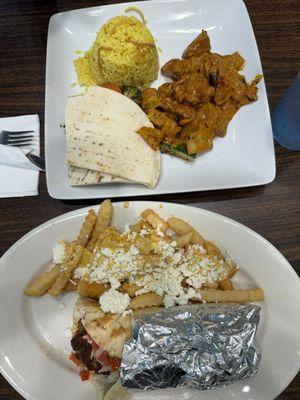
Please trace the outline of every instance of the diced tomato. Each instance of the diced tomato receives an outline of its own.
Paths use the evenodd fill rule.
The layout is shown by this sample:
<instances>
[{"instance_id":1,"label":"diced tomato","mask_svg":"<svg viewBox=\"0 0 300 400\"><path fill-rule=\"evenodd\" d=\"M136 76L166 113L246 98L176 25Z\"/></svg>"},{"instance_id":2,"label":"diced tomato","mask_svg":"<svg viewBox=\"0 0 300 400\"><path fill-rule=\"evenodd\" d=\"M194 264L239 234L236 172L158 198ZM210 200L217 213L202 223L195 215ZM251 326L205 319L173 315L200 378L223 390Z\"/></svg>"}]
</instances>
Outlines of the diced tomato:
<instances>
[{"instance_id":1,"label":"diced tomato","mask_svg":"<svg viewBox=\"0 0 300 400\"><path fill-rule=\"evenodd\" d=\"M107 84L103 84L102 87L115 91L121 93L121 89L119 84L113 83L105 83Z\"/></svg>"},{"instance_id":2,"label":"diced tomato","mask_svg":"<svg viewBox=\"0 0 300 400\"><path fill-rule=\"evenodd\" d=\"M89 334L86 334L87 337L89 342L91 343L93 350L97 351L95 350L99 349L99 346L97 344Z\"/></svg>"},{"instance_id":3,"label":"diced tomato","mask_svg":"<svg viewBox=\"0 0 300 400\"><path fill-rule=\"evenodd\" d=\"M69 358L75 365L79 366L80 364L80 362L77 358L73 352L69 357Z\"/></svg>"},{"instance_id":4,"label":"diced tomato","mask_svg":"<svg viewBox=\"0 0 300 400\"><path fill-rule=\"evenodd\" d=\"M114 357L111 361L111 366L112 372L113 372L119 369L121 362L120 364L120 359L116 357Z\"/></svg>"},{"instance_id":5,"label":"diced tomato","mask_svg":"<svg viewBox=\"0 0 300 400\"><path fill-rule=\"evenodd\" d=\"M103 351L103 353L98 357L99 361L103 364L101 365L108 366L111 364L111 359L108 352L107 351Z\"/></svg>"},{"instance_id":6,"label":"diced tomato","mask_svg":"<svg viewBox=\"0 0 300 400\"><path fill-rule=\"evenodd\" d=\"M89 371L84 369L82 369L79 373L80 376L82 381L85 381L89 379Z\"/></svg>"},{"instance_id":7,"label":"diced tomato","mask_svg":"<svg viewBox=\"0 0 300 400\"><path fill-rule=\"evenodd\" d=\"M102 363L103 367L105 367L110 366L112 371L116 371L120 366L120 362L119 358L115 357L110 357L108 352L107 351L103 351L98 358L98 360Z\"/></svg>"}]
</instances>

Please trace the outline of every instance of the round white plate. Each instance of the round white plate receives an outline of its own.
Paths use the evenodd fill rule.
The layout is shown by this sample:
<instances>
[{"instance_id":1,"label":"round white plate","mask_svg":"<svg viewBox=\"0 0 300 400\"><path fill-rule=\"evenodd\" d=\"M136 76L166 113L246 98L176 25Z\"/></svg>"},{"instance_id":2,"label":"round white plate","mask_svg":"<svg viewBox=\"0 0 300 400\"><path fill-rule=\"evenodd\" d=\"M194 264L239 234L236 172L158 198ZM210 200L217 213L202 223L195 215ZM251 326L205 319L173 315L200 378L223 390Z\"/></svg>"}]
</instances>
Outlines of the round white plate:
<instances>
[{"instance_id":1,"label":"round white plate","mask_svg":"<svg viewBox=\"0 0 300 400\"><path fill-rule=\"evenodd\" d=\"M43 266L51 259L53 246L61 239L71 240L75 239L88 208L84 208L55 218L33 230L22 238L4 254L0 261L0 370L7 380L27 399L60 400L96 400L96 391L89 382L81 382L67 357L70 351L69 339L65 334L72 321L72 308L75 298L74 294L63 295L57 300L46 295L40 298L27 298L22 293L25 286L31 278L42 271ZM290 382L299 370L300 362L300 280L285 258L268 242L255 232L236 222L220 215L200 209L175 204L152 202L131 202L129 208L125 209L122 203L115 203L113 224L119 228L133 222L142 210L151 207L164 217L175 215L187 220L209 240L217 244L223 252L228 251L240 266L240 270L236 276L236 286L243 287L259 286L264 288L266 299L262 306L262 316L257 335L257 343L263 354L259 373L250 379L218 390L201 392L170 389L138 394L135 398L144 399L196 399L225 400L274 400Z\"/></svg>"}]
</instances>

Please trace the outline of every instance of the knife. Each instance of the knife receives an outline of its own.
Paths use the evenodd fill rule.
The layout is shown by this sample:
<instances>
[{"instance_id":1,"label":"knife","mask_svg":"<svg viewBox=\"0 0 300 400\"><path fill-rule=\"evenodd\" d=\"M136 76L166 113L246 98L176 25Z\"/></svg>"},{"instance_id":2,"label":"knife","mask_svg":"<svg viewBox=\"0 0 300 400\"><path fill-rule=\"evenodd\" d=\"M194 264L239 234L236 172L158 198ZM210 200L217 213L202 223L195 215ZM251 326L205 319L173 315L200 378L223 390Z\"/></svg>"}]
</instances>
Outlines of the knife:
<instances>
[{"instance_id":1,"label":"knife","mask_svg":"<svg viewBox=\"0 0 300 400\"><path fill-rule=\"evenodd\" d=\"M39 156L31 153L30 151L26 156L29 160L31 162L39 168L43 172L45 172L45 160Z\"/></svg>"}]
</instances>

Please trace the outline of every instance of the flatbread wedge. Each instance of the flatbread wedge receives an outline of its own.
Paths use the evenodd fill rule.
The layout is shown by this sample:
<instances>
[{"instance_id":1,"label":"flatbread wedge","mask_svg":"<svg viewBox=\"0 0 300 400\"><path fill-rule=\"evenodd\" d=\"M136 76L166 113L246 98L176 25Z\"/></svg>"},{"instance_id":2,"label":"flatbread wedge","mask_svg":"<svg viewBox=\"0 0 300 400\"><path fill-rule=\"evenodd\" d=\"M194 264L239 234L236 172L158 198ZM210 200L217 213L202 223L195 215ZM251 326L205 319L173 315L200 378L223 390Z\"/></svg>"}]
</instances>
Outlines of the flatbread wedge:
<instances>
[{"instance_id":1,"label":"flatbread wedge","mask_svg":"<svg viewBox=\"0 0 300 400\"><path fill-rule=\"evenodd\" d=\"M152 314L156 312L160 309L155 307L133 311L134 313L123 317L119 314L104 313L101 308L98 301L88 298L78 297L73 310L73 320L71 345L73 349L72 357L76 362L80 361L81 368L89 371L91 381L97 388L99 400L106 399L123 400L132 398L130 392L125 388L121 387L119 379L119 370L123 348L125 341L131 338L132 334L132 327L134 324L134 318L139 316Z\"/></svg>"},{"instance_id":2,"label":"flatbread wedge","mask_svg":"<svg viewBox=\"0 0 300 400\"><path fill-rule=\"evenodd\" d=\"M124 342L131 337L131 319L129 315L123 317L119 314L104 313L100 307L99 303L93 299L79 297L75 304L73 314L73 323L72 332L74 336L78 331L78 324L81 323L86 332L91 336L96 344L103 350L108 352L111 357L116 357L121 358Z\"/></svg>"},{"instance_id":3,"label":"flatbread wedge","mask_svg":"<svg viewBox=\"0 0 300 400\"><path fill-rule=\"evenodd\" d=\"M94 171L87 169L73 166L69 165L68 172L69 182L71 186L81 186L101 184L116 183L128 183L129 181L121 178L99 172L100 171Z\"/></svg>"},{"instance_id":4,"label":"flatbread wedge","mask_svg":"<svg viewBox=\"0 0 300 400\"><path fill-rule=\"evenodd\" d=\"M139 183L154 189L158 181L160 173L160 153L151 149L141 136L136 133L142 126L153 127L146 115L136 103L121 94L111 90L99 87L89 87L85 94L68 98L65 117L66 121L66 134L67 142L66 163L72 166L95 171L104 176L108 175L114 177L113 182L117 178L134 183ZM94 180L100 178L93 175ZM70 174L75 174L73 169Z\"/></svg>"}]
</instances>

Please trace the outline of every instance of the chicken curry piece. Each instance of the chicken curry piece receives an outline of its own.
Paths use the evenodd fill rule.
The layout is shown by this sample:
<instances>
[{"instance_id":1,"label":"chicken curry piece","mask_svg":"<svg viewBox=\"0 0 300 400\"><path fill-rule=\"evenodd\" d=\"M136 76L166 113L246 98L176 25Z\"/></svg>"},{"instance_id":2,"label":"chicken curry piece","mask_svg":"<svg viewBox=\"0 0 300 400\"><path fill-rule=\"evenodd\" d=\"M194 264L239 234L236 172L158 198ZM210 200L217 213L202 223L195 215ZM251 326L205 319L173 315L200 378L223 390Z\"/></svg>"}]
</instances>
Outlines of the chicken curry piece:
<instances>
[{"instance_id":1,"label":"chicken curry piece","mask_svg":"<svg viewBox=\"0 0 300 400\"><path fill-rule=\"evenodd\" d=\"M258 76L248 84L244 76L239 73L244 67L244 60L238 52L224 56L211 52L210 40L205 30L183 51L182 59L172 59L163 66L161 70L163 74L171 78L172 82L165 83L157 89L148 88L143 91L141 105L155 128L143 127L138 132L154 150L158 149L186 159L192 161L197 154L213 149L213 138L226 135L228 125L233 116L242 106L257 100L257 85L262 77Z\"/></svg>"}]
</instances>

